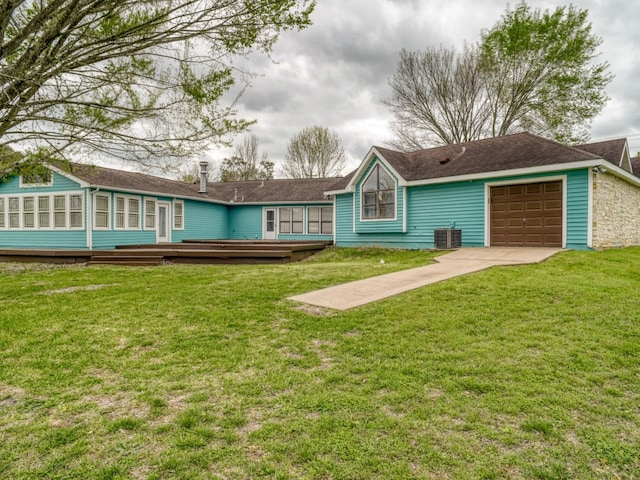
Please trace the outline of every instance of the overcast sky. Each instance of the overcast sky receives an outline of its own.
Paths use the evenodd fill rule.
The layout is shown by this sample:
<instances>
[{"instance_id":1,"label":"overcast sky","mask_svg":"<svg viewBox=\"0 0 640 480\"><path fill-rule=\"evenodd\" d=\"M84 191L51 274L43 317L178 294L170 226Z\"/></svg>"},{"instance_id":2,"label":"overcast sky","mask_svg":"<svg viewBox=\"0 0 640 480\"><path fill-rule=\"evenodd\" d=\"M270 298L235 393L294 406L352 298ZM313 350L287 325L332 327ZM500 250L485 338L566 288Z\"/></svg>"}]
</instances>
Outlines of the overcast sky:
<instances>
[{"instance_id":1,"label":"overcast sky","mask_svg":"<svg viewBox=\"0 0 640 480\"><path fill-rule=\"evenodd\" d=\"M240 117L258 121L249 132L258 136L260 146L276 164L284 157L287 145L292 136L306 126L319 125L335 130L342 140L349 161L346 170L357 165L373 144L382 145L390 139L389 124L391 115L383 100L390 97L389 78L395 73L400 49L421 50L430 45L460 46L465 42L478 42L481 29L492 27L506 10L508 2L501 0L449 0L445 2L432 0L319 0L312 17L313 25L300 32L288 32L282 35L270 58L254 54L242 64L258 75L236 105ZM628 137L632 155L640 150L640 117L638 80L640 76L640 29L637 22L640 17L640 2L632 0L581 0L577 6L588 11L594 32L603 39L599 61L607 61L615 78L606 90L611 99L591 127L592 141L620 137ZM552 10L566 2L529 0L531 7ZM230 150L216 149L207 154L217 167Z\"/></svg>"}]
</instances>

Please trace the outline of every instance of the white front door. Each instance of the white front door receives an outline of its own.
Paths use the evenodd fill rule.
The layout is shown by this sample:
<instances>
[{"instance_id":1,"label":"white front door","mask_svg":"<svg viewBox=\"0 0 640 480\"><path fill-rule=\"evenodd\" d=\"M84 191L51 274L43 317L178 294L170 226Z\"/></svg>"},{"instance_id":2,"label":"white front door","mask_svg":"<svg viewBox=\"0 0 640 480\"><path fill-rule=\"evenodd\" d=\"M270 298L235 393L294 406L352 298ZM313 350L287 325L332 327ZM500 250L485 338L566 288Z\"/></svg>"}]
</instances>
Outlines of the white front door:
<instances>
[{"instance_id":1,"label":"white front door","mask_svg":"<svg viewBox=\"0 0 640 480\"><path fill-rule=\"evenodd\" d=\"M171 241L171 230L170 226L171 210L171 204L163 202L158 202L157 206L158 210L157 215L157 243L167 243Z\"/></svg>"},{"instance_id":2,"label":"white front door","mask_svg":"<svg viewBox=\"0 0 640 480\"><path fill-rule=\"evenodd\" d=\"M267 240L274 240L277 238L276 225L276 209L264 209L264 233L263 238Z\"/></svg>"}]
</instances>

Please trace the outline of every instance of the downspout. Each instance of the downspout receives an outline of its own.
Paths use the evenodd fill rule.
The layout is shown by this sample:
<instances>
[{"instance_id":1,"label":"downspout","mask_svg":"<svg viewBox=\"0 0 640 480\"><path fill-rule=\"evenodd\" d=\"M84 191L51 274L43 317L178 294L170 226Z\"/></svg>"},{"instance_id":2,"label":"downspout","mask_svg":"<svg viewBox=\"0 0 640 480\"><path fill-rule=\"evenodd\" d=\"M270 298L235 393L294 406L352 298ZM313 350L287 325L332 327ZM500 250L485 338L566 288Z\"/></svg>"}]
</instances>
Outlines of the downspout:
<instances>
[{"instance_id":1,"label":"downspout","mask_svg":"<svg viewBox=\"0 0 640 480\"><path fill-rule=\"evenodd\" d=\"M333 195L333 210L332 214L333 218L332 220L333 222L333 242L334 246L337 245L337 213L336 209L337 207L337 203L336 201L337 195Z\"/></svg>"},{"instance_id":2,"label":"downspout","mask_svg":"<svg viewBox=\"0 0 640 480\"><path fill-rule=\"evenodd\" d=\"M93 249L93 208L94 204L93 200L94 198L94 194L100 191L100 188L98 187L92 192L90 187L88 188L87 215L87 246L89 250Z\"/></svg>"}]
</instances>

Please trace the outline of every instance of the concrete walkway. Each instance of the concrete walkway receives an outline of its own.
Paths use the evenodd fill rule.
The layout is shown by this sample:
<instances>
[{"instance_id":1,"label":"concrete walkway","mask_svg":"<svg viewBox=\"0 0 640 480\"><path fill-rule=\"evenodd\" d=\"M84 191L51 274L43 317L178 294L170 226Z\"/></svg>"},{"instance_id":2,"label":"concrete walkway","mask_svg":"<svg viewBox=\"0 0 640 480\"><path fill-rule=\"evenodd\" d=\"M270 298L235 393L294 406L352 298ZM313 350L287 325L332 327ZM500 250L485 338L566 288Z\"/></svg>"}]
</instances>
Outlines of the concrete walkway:
<instances>
[{"instance_id":1,"label":"concrete walkway","mask_svg":"<svg viewBox=\"0 0 640 480\"><path fill-rule=\"evenodd\" d=\"M562 250L555 248L526 248L522 247L512 248L490 247L488 248L464 248L435 258L437 263L425 266L378 276L331 287L291 297L289 299L317 306L340 310L345 310L379 300L430 284L457 276L482 270L494 266L539 263Z\"/></svg>"}]
</instances>

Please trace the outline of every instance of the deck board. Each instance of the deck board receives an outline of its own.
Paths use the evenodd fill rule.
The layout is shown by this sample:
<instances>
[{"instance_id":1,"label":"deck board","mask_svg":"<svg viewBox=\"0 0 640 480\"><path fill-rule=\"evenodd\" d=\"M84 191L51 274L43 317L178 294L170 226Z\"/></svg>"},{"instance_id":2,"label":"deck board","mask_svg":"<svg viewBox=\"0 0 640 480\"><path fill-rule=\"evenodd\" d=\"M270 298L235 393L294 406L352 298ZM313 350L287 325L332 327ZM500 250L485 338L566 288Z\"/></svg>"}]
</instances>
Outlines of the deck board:
<instances>
[{"instance_id":1,"label":"deck board","mask_svg":"<svg viewBox=\"0 0 640 480\"><path fill-rule=\"evenodd\" d=\"M150 263L225 264L253 264L286 263L300 261L324 249L333 242L323 241L316 242L308 241L227 241L202 239L169 244L123 245L110 250L75 250L53 249L0 249L0 262L21 262L111 264L126 265L147 264L143 259L148 258Z\"/></svg>"}]
</instances>

